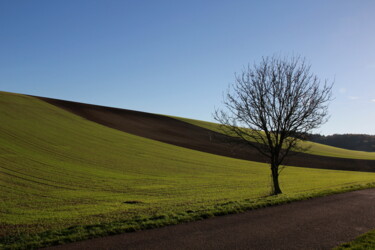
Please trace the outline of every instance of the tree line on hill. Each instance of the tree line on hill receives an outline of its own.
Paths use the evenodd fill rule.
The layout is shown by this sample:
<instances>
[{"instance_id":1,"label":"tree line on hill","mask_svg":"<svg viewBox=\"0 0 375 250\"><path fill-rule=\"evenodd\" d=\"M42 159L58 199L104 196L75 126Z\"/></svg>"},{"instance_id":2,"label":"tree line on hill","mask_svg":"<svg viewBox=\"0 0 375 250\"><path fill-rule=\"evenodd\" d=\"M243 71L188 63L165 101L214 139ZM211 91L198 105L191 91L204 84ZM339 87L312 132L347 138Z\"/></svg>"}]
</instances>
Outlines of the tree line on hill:
<instances>
[{"instance_id":1,"label":"tree line on hill","mask_svg":"<svg viewBox=\"0 0 375 250\"><path fill-rule=\"evenodd\" d=\"M375 152L375 135L359 134L335 134L326 136L319 134L312 134L309 136L309 140L315 142L336 147L348 149L353 150L365 151L370 152Z\"/></svg>"}]
</instances>

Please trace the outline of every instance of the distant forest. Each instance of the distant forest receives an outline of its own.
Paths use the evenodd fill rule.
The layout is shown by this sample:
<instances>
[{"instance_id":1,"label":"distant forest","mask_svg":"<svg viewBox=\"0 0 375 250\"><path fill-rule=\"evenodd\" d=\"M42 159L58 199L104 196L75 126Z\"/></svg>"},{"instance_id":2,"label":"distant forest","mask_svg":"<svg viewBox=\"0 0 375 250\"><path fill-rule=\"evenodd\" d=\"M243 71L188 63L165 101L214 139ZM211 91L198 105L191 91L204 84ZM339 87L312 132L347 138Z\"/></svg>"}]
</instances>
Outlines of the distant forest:
<instances>
[{"instance_id":1,"label":"distant forest","mask_svg":"<svg viewBox=\"0 0 375 250\"><path fill-rule=\"evenodd\" d=\"M337 147L342 148L354 150L364 151L371 152L375 152L375 135L357 134L337 134L326 136L318 134L312 134L309 139L314 142Z\"/></svg>"}]
</instances>

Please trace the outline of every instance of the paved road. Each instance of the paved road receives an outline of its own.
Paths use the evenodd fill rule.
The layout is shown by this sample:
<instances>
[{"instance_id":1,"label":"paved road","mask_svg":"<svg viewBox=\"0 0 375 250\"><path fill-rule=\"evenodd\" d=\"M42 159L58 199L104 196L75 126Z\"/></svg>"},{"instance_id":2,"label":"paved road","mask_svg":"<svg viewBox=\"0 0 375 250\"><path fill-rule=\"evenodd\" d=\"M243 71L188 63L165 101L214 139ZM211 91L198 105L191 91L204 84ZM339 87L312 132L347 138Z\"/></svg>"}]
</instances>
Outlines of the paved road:
<instances>
[{"instance_id":1,"label":"paved road","mask_svg":"<svg viewBox=\"0 0 375 250\"><path fill-rule=\"evenodd\" d=\"M324 197L256 210L234 215L223 216L200 221L161 228L100 238L54 247L49 249L161 249L165 250L172 249L286 249L329 249L341 243L346 242L371 229L375 228L375 189L364 190Z\"/></svg>"}]
</instances>

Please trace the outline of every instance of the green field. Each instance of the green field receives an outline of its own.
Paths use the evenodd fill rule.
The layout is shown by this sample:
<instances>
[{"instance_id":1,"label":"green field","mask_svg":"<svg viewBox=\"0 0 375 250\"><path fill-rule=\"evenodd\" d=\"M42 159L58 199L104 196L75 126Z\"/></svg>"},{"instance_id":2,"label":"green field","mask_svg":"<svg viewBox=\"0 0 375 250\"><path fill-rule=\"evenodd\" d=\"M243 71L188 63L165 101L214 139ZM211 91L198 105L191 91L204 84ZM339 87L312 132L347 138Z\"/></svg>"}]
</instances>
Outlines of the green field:
<instances>
[{"instance_id":1,"label":"green field","mask_svg":"<svg viewBox=\"0 0 375 250\"><path fill-rule=\"evenodd\" d=\"M269 169L265 164L223 157L187 149L136 136L112 129L87 120L32 97L0 92L0 248L13 247L34 247L82 239L89 237L157 226L208 217L214 215L240 211L245 209L335 192L357 188L374 186L375 174L371 173L336 171L287 167L281 175L281 187L285 194L278 197L266 197L270 187Z\"/></svg>"},{"instance_id":2,"label":"green field","mask_svg":"<svg viewBox=\"0 0 375 250\"><path fill-rule=\"evenodd\" d=\"M306 153L317 155L334 157L343 158L358 159L371 160L375 160L375 152L368 152L351 150L334 147L317 143L305 141L301 143L305 146L310 148ZM192 119L177 117L172 117L174 118L198 126L214 131L218 132L222 132L220 129L220 125L216 123L209 122Z\"/></svg>"}]
</instances>

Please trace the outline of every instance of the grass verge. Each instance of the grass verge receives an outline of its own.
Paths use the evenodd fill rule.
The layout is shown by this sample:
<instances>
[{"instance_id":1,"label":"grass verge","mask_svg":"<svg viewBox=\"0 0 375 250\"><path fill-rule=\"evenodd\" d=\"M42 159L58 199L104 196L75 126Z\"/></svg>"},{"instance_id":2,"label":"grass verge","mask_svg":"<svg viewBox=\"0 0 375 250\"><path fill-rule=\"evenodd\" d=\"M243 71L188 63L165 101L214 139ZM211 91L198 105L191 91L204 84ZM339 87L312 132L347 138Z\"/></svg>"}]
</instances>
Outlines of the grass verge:
<instances>
[{"instance_id":1,"label":"grass verge","mask_svg":"<svg viewBox=\"0 0 375 250\"><path fill-rule=\"evenodd\" d=\"M336 250L371 250L375 249L375 230L372 230L360 236L351 242L345 243L333 249Z\"/></svg>"},{"instance_id":2,"label":"grass verge","mask_svg":"<svg viewBox=\"0 0 375 250\"><path fill-rule=\"evenodd\" d=\"M277 205L319 197L347 192L371 188L375 188L375 182L362 185L356 185L310 193L295 195L286 195L272 196L255 199L245 199L241 201L232 201L214 205L214 206L196 210L189 210L178 213L157 214L151 217L146 217L136 216L131 219L100 224L72 226L61 230L50 230L36 234L29 234L23 233L7 237L0 238L0 249L31 249L67 243L99 237L154 228L205 219L217 216L240 213L241 212ZM374 249L375 243L375 230L360 237L352 242L344 244L336 249Z\"/></svg>"}]
</instances>

